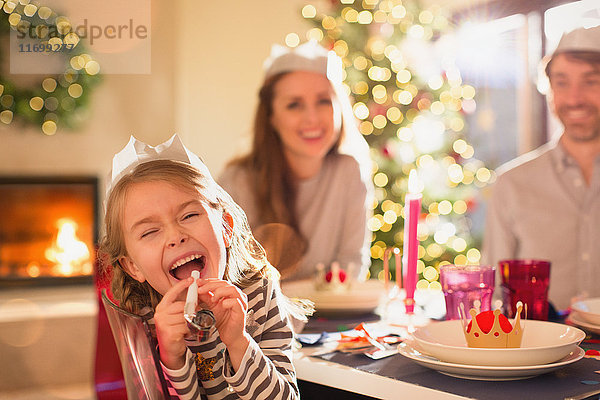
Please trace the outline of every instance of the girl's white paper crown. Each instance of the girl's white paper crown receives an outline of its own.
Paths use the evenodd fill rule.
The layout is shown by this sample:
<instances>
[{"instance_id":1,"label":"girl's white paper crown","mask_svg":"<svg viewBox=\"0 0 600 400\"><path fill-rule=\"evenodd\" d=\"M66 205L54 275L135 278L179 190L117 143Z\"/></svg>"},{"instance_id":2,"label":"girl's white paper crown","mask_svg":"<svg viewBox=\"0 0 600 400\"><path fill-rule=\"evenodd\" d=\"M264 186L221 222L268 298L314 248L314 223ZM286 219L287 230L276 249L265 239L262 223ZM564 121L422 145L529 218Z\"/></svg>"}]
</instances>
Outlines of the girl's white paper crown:
<instances>
[{"instance_id":1,"label":"girl's white paper crown","mask_svg":"<svg viewBox=\"0 0 600 400\"><path fill-rule=\"evenodd\" d=\"M342 83L342 62L339 56L333 51L328 51L313 40L312 40L292 49L284 46L276 45L272 46L270 57L264 61L265 79L279 73L294 71L310 71L320 73L326 76L331 81L335 83Z\"/></svg>"},{"instance_id":2,"label":"girl's white paper crown","mask_svg":"<svg viewBox=\"0 0 600 400\"><path fill-rule=\"evenodd\" d=\"M175 134L168 140L154 147L142 142L131 136L129 141L126 146L113 157L112 167L106 187L106 200L112 189L121 178L130 172L138 165L149 161L165 159L183 162L191 165L198 169L206 178L212 179L209 170L199 157L184 146L179 137Z\"/></svg>"}]
</instances>

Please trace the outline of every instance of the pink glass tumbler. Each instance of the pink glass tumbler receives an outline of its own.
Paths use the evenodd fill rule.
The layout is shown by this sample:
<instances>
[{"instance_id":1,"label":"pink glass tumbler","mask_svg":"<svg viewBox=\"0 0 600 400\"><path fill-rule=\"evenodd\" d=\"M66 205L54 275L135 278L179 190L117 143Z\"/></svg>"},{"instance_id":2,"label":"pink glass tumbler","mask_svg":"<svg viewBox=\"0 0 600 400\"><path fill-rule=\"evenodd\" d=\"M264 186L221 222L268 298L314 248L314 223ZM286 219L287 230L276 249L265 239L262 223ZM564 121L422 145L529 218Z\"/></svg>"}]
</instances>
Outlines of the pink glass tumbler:
<instances>
[{"instance_id":1,"label":"pink glass tumbler","mask_svg":"<svg viewBox=\"0 0 600 400\"><path fill-rule=\"evenodd\" d=\"M502 279L502 289L503 301L509 318L515 317L516 307L516 302L521 301L526 307L527 319L543 320L547 320L548 316L548 294L551 262L544 260L522 259L514 259L512 260L503 260L499 262L499 267Z\"/></svg>"},{"instance_id":2,"label":"pink glass tumbler","mask_svg":"<svg viewBox=\"0 0 600 400\"><path fill-rule=\"evenodd\" d=\"M469 311L472 307L482 311L487 311L491 309L491 301L494 289L495 281L495 270L494 266L484 265L479 266L475 265L461 266L455 265L443 265L440 269L440 281L445 298L446 308L446 320L460 319L459 309L463 303L466 318L470 318Z\"/></svg>"}]
</instances>

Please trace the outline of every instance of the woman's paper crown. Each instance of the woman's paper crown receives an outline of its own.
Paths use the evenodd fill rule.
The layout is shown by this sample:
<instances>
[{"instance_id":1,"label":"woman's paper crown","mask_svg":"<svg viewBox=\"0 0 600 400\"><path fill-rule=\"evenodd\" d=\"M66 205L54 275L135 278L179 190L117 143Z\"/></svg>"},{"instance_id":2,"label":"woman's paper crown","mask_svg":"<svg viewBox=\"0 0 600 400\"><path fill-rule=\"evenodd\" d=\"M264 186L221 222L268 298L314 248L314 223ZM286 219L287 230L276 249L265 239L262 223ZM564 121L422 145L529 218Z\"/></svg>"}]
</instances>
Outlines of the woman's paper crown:
<instances>
[{"instance_id":1,"label":"woman's paper crown","mask_svg":"<svg viewBox=\"0 0 600 400\"><path fill-rule=\"evenodd\" d=\"M341 83L343 73L342 62L339 56L333 51L328 51L313 40L312 40L292 49L278 45L273 45L271 51L270 57L264 61L265 79L279 73L295 71L310 71L320 73L324 75L331 81L335 83Z\"/></svg>"},{"instance_id":2,"label":"woman's paper crown","mask_svg":"<svg viewBox=\"0 0 600 400\"><path fill-rule=\"evenodd\" d=\"M113 157L112 168L107 181L106 190L106 200L112 189L121 178L133 170L136 166L149 161L164 159L178 161L190 164L196 168L207 178L212 179L208 169L198 156L186 148L178 136L175 134L168 140L154 147L142 142L131 136L129 141L126 146Z\"/></svg>"}]
</instances>

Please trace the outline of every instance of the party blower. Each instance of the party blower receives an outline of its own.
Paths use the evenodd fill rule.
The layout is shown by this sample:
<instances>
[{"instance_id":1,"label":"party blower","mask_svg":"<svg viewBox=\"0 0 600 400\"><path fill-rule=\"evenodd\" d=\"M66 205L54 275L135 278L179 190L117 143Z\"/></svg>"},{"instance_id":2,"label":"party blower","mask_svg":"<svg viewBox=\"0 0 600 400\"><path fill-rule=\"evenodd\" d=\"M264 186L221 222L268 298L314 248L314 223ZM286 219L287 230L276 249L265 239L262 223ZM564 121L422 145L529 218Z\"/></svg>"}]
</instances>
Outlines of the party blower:
<instances>
[{"instance_id":1,"label":"party blower","mask_svg":"<svg viewBox=\"0 0 600 400\"><path fill-rule=\"evenodd\" d=\"M204 309L195 312L198 304L198 288L197 281L200 277L199 271L195 270L190 274L194 279L193 283L189 286L186 297L186 301L184 307L184 317L187 323L191 333L189 339L195 339L199 342L204 342L209 338L210 330L214 326L216 321L212 311Z\"/></svg>"}]
</instances>

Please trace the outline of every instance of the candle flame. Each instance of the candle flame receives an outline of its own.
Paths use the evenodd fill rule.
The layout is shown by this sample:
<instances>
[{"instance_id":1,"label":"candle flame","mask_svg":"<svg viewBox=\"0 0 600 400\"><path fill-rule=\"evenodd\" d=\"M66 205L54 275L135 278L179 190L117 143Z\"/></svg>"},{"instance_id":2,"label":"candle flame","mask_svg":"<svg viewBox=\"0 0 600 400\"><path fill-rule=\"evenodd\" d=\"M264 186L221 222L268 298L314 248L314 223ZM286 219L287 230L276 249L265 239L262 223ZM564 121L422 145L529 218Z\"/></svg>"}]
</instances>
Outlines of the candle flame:
<instances>
[{"instance_id":1,"label":"candle flame","mask_svg":"<svg viewBox=\"0 0 600 400\"><path fill-rule=\"evenodd\" d=\"M421 182L418 177L416 169L412 169L409 174L408 185L408 192L412 194L414 194L421 193L423 189L423 186Z\"/></svg>"}]
</instances>

